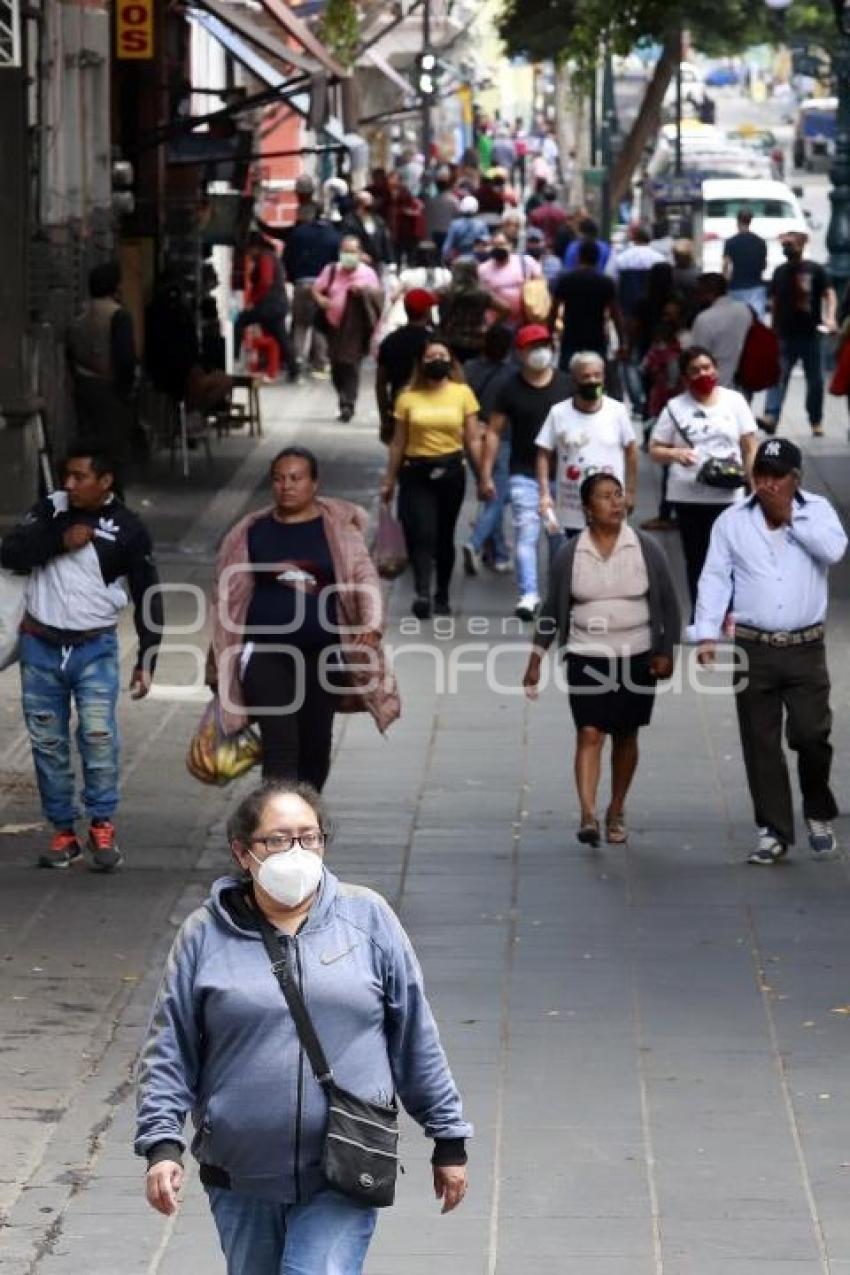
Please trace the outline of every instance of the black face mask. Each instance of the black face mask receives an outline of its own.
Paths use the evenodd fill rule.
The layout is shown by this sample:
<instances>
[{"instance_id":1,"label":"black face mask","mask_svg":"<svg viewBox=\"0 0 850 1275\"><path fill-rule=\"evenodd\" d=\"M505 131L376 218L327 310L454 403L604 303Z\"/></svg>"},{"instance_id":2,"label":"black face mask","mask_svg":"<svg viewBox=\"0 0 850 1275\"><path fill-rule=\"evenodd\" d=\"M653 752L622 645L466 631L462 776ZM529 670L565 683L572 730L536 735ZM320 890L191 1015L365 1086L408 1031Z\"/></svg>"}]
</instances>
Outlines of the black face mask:
<instances>
[{"instance_id":1,"label":"black face mask","mask_svg":"<svg viewBox=\"0 0 850 1275\"><path fill-rule=\"evenodd\" d=\"M489 250L483 249L485 250L479 250L474 252L473 255L477 261L482 262L487 261L490 255Z\"/></svg>"},{"instance_id":2,"label":"black face mask","mask_svg":"<svg viewBox=\"0 0 850 1275\"><path fill-rule=\"evenodd\" d=\"M493 260L500 263L505 263L508 259L510 254L508 248L496 248L491 251L491 256Z\"/></svg>"},{"instance_id":3,"label":"black face mask","mask_svg":"<svg viewBox=\"0 0 850 1275\"><path fill-rule=\"evenodd\" d=\"M438 359L423 363L422 366L423 375L430 380L437 381L447 378L451 370L451 364L448 360Z\"/></svg>"},{"instance_id":4,"label":"black face mask","mask_svg":"<svg viewBox=\"0 0 850 1275\"><path fill-rule=\"evenodd\" d=\"M538 246L526 246L526 254L534 259L540 259L543 255L543 249Z\"/></svg>"},{"instance_id":5,"label":"black face mask","mask_svg":"<svg viewBox=\"0 0 850 1275\"><path fill-rule=\"evenodd\" d=\"M596 402L601 398L604 391L603 385L599 383L586 383L582 384L576 384L575 389L576 397L586 402Z\"/></svg>"}]
</instances>

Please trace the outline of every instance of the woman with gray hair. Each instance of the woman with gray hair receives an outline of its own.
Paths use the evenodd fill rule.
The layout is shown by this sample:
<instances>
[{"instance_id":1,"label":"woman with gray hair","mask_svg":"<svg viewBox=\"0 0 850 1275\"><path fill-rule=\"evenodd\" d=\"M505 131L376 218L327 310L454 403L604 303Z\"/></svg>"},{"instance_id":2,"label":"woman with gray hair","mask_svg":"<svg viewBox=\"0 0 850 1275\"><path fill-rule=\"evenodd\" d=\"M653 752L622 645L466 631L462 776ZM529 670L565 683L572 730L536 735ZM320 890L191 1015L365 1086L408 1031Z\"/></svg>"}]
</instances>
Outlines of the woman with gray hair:
<instances>
[{"instance_id":1,"label":"woman with gray hair","mask_svg":"<svg viewBox=\"0 0 850 1275\"><path fill-rule=\"evenodd\" d=\"M605 394L605 361L596 351L584 350L573 355L568 366L574 389L572 397L552 407L537 437L537 476L540 494L540 511L547 523L559 525L568 538L580 533L586 524L581 492L583 482L593 474L609 474L624 486L627 513L634 508L638 469L637 439L627 410L622 402ZM555 492L553 501L551 478L554 462Z\"/></svg>"},{"instance_id":2,"label":"woman with gray hair","mask_svg":"<svg viewBox=\"0 0 850 1275\"><path fill-rule=\"evenodd\" d=\"M331 826L320 796L305 783L282 781L263 784L243 799L228 821L228 841L239 871L215 881L209 899L182 924L172 947L140 1058L136 1152L148 1159L145 1190L149 1205L167 1217L175 1213L184 1176L185 1121L190 1112L196 1132L192 1145L230 1275L360 1275L378 1215L371 1202L390 1204L397 1160L392 1119L397 1097L433 1141L433 1188L445 1214L462 1202L466 1191L466 1139L472 1133L442 1047L411 942L389 905L371 890L342 883L323 863ZM315 1031L325 1065L314 1075L315 1054L296 1025L300 1000ZM348 1123L350 1137L340 1136L337 1103ZM338 1172L344 1155L356 1178ZM332 1136L348 1146L332 1155Z\"/></svg>"}]
</instances>

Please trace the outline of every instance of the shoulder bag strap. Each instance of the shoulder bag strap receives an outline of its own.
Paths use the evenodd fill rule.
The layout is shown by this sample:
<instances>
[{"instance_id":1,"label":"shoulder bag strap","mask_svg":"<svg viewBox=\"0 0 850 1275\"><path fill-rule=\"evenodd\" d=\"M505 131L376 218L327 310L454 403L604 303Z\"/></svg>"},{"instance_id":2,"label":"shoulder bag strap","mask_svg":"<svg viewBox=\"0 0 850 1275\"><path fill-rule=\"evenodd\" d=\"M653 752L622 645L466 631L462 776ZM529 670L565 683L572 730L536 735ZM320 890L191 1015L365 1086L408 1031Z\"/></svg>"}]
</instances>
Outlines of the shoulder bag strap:
<instances>
[{"instance_id":1,"label":"shoulder bag strap","mask_svg":"<svg viewBox=\"0 0 850 1275\"><path fill-rule=\"evenodd\" d=\"M258 909L258 924L264 945L270 960L272 970L287 1003L300 1041L306 1053L317 1081L324 1085L333 1080L333 1074L293 975L291 957L282 950L277 933Z\"/></svg>"},{"instance_id":2,"label":"shoulder bag strap","mask_svg":"<svg viewBox=\"0 0 850 1275\"><path fill-rule=\"evenodd\" d=\"M666 409L675 427L685 440L689 447L693 447L694 446L686 428L678 421L668 402Z\"/></svg>"}]
</instances>

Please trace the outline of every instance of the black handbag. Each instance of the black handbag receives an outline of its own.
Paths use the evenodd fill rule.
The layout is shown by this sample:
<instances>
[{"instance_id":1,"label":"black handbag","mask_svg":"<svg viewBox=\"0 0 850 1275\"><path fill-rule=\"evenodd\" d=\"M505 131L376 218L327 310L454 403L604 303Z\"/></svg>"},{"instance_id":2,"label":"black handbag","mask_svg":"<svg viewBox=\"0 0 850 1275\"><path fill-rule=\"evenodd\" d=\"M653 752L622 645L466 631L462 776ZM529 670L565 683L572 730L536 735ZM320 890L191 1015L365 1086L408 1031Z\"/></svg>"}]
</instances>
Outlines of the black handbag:
<instances>
[{"instance_id":1,"label":"black handbag","mask_svg":"<svg viewBox=\"0 0 850 1275\"><path fill-rule=\"evenodd\" d=\"M390 1106L361 1099L337 1084L297 984L291 956L282 953L277 933L263 916L258 915L259 927L272 969L288 1005L298 1036L317 1081L322 1086L328 1101L328 1120L323 1150L322 1173L331 1187L362 1205L372 1207L387 1207L393 1203L398 1169L398 1106L394 1099Z\"/></svg>"},{"instance_id":2,"label":"black handbag","mask_svg":"<svg viewBox=\"0 0 850 1275\"><path fill-rule=\"evenodd\" d=\"M724 490L735 490L746 485L747 480L744 466L733 456L725 457L708 457L701 466L696 476L697 481L707 486ZM685 440L689 447L694 446L686 428L677 420L668 403L667 410L675 427Z\"/></svg>"}]
</instances>

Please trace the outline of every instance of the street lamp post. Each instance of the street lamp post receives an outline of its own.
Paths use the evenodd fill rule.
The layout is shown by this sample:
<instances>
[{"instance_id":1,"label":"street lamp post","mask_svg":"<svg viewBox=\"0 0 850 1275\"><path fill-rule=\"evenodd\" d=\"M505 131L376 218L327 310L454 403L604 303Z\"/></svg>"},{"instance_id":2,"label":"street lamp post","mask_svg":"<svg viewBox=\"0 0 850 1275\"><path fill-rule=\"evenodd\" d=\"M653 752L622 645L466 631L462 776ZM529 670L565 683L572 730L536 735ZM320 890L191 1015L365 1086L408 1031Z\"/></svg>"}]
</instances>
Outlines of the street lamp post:
<instances>
[{"instance_id":1,"label":"street lamp post","mask_svg":"<svg viewBox=\"0 0 850 1275\"><path fill-rule=\"evenodd\" d=\"M838 29L838 39L830 55L836 82L837 107L835 152L830 171L832 186L830 197L832 208L826 241L829 254L829 266L838 295L842 300L850 277L850 5L844 0L832 0Z\"/></svg>"}]
</instances>

